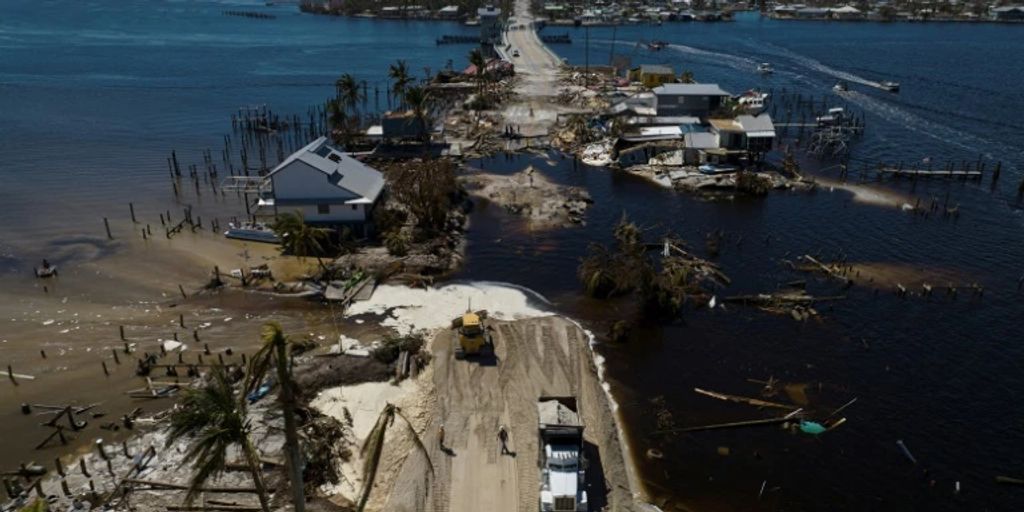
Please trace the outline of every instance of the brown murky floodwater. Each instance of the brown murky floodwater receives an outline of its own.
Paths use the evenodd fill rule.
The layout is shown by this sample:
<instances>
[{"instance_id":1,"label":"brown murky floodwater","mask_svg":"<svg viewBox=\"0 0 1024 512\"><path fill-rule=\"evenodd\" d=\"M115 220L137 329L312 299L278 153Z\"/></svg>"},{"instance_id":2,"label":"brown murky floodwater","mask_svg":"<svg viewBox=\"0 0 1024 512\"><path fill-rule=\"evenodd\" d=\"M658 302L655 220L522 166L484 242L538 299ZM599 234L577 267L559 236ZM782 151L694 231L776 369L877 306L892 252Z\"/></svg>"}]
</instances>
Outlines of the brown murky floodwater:
<instances>
[{"instance_id":1,"label":"brown murky floodwater","mask_svg":"<svg viewBox=\"0 0 1024 512\"><path fill-rule=\"evenodd\" d=\"M216 264L225 272L240 266L247 255L250 263L268 263L278 277L299 273L316 263L277 256L275 247L228 241L211 232L186 233L171 239L120 241L121 233L115 231L115 240L83 239L49 255L59 268L58 278L37 281L24 266L21 272L5 274L0 299L0 321L4 325L0 339L5 365L10 363L15 373L33 377L16 377L20 385L12 385L5 375L0 385L0 422L4 443L4 468L21 461L51 462L54 456L88 446L96 437L115 440L128 433L121 426L122 415L141 407L141 417L148 417L173 403L170 399L132 399L125 392L145 387L145 381L135 375L136 360L144 353L159 353L162 341L177 339L186 344L182 360L197 364L208 346L207 362L222 357L234 362L257 345L260 326L267 321L279 321L290 334L324 341L337 339L336 329L327 311L300 300L286 300L266 294L233 291L205 292L200 290ZM63 448L55 438L42 451L35 448L52 430L37 426L51 417L41 405L96 406L81 418L90 422L87 428L70 434L70 444ZM156 382L188 381L184 369L177 378L156 369L150 377ZM22 415L20 404L33 405L32 415ZM177 285L182 285L190 297L183 299ZM133 354L124 354L124 343L129 344ZM120 339L120 326L124 326L126 342ZM170 355L161 362L173 362L175 355ZM230 348L234 355L225 357L224 351Z\"/></svg>"}]
</instances>

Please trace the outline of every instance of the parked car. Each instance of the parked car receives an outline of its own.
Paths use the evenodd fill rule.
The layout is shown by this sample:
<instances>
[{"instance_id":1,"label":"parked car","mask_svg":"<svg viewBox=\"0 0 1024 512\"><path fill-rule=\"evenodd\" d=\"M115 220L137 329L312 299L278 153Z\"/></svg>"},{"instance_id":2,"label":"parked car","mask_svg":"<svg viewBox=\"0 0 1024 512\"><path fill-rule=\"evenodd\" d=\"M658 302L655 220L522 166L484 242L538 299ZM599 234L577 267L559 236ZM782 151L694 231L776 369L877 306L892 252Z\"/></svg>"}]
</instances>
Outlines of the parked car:
<instances>
[{"instance_id":1,"label":"parked car","mask_svg":"<svg viewBox=\"0 0 1024 512\"><path fill-rule=\"evenodd\" d=\"M515 59L516 58L520 57L520 53L518 49L517 49L513 51L512 55Z\"/></svg>"},{"instance_id":2,"label":"parked car","mask_svg":"<svg viewBox=\"0 0 1024 512\"><path fill-rule=\"evenodd\" d=\"M712 175L729 174L738 172L739 168L735 165L721 164L709 164L700 165L698 169L702 174Z\"/></svg>"}]
</instances>

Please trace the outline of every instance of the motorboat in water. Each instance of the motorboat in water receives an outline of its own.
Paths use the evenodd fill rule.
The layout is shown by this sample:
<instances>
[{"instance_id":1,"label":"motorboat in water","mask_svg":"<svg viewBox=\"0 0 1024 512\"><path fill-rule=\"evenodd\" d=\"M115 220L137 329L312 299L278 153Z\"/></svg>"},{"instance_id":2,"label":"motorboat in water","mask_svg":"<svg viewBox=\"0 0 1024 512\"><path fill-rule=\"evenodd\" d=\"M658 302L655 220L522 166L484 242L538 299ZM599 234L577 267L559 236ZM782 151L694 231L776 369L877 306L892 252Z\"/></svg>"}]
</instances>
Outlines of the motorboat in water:
<instances>
[{"instance_id":1,"label":"motorboat in water","mask_svg":"<svg viewBox=\"0 0 1024 512\"><path fill-rule=\"evenodd\" d=\"M839 81L833 86L833 90L837 92L847 92L848 90L848 84L844 81Z\"/></svg>"},{"instance_id":2,"label":"motorboat in water","mask_svg":"<svg viewBox=\"0 0 1024 512\"><path fill-rule=\"evenodd\" d=\"M757 72L763 74L770 74L774 72L774 70L770 63L764 62L757 65Z\"/></svg>"},{"instance_id":3,"label":"motorboat in water","mask_svg":"<svg viewBox=\"0 0 1024 512\"><path fill-rule=\"evenodd\" d=\"M655 40L650 42L647 44L648 48L652 51L659 51L665 48L668 44L667 42Z\"/></svg>"},{"instance_id":4,"label":"motorboat in water","mask_svg":"<svg viewBox=\"0 0 1024 512\"><path fill-rule=\"evenodd\" d=\"M257 242L279 244L280 240L276 234L266 225L262 223L245 222L237 225L233 223L228 224L229 229L224 232L224 236L228 238Z\"/></svg>"},{"instance_id":5,"label":"motorboat in water","mask_svg":"<svg viewBox=\"0 0 1024 512\"><path fill-rule=\"evenodd\" d=\"M879 88L880 88L889 92L898 93L900 90L900 84L896 82L888 81L883 81L879 82Z\"/></svg>"}]
</instances>

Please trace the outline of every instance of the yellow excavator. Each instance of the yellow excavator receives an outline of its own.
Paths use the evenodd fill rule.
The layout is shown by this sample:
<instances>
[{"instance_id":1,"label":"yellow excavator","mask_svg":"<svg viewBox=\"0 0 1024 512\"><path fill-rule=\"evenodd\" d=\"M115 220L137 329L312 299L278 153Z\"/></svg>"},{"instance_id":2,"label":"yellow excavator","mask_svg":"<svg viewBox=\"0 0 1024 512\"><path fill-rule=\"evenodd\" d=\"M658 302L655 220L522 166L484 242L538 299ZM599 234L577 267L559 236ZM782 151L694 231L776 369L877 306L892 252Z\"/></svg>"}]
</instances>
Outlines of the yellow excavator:
<instances>
[{"instance_id":1,"label":"yellow excavator","mask_svg":"<svg viewBox=\"0 0 1024 512\"><path fill-rule=\"evenodd\" d=\"M464 359L468 357L478 357L482 358L493 357L494 353L493 339L489 331L491 329L483 323L487 318L487 310L475 311L467 310L466 313L452 321L452 329L456 331L456 338L454 350L456 359Z\"/></svg>"}]
</instances>

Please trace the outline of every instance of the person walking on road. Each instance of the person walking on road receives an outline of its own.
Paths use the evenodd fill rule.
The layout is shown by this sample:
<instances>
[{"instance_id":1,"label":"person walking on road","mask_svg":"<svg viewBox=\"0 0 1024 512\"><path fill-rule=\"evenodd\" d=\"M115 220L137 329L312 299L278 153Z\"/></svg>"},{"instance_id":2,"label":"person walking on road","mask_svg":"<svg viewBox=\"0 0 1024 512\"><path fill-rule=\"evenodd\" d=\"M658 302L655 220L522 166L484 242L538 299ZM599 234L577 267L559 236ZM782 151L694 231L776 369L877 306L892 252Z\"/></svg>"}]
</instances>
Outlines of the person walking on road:
<instances>
[{"instance_id":1,"label":"person walking on road","mask_svg":"<svg viewBox=\"0 0 1024 512\"><path fill-rule=\"evenodd\" d=\"M513 455L513 453L509 450L507 445L508 441L508 432L505 426L501 425L498 430L498 437L501 443L501 455Z\"/></svg>"},{"instance_id":2,"label":"person walking on road","mask_svg":"<svg viewBox=\"0 0 1024 512\"><path fill-rule=\"evenodd\" d=\"M442 451L446 451L445 442L445 429L443 424L441 424L438 431L438 437L439 447Z\"/></svg>"}]
</instances>

